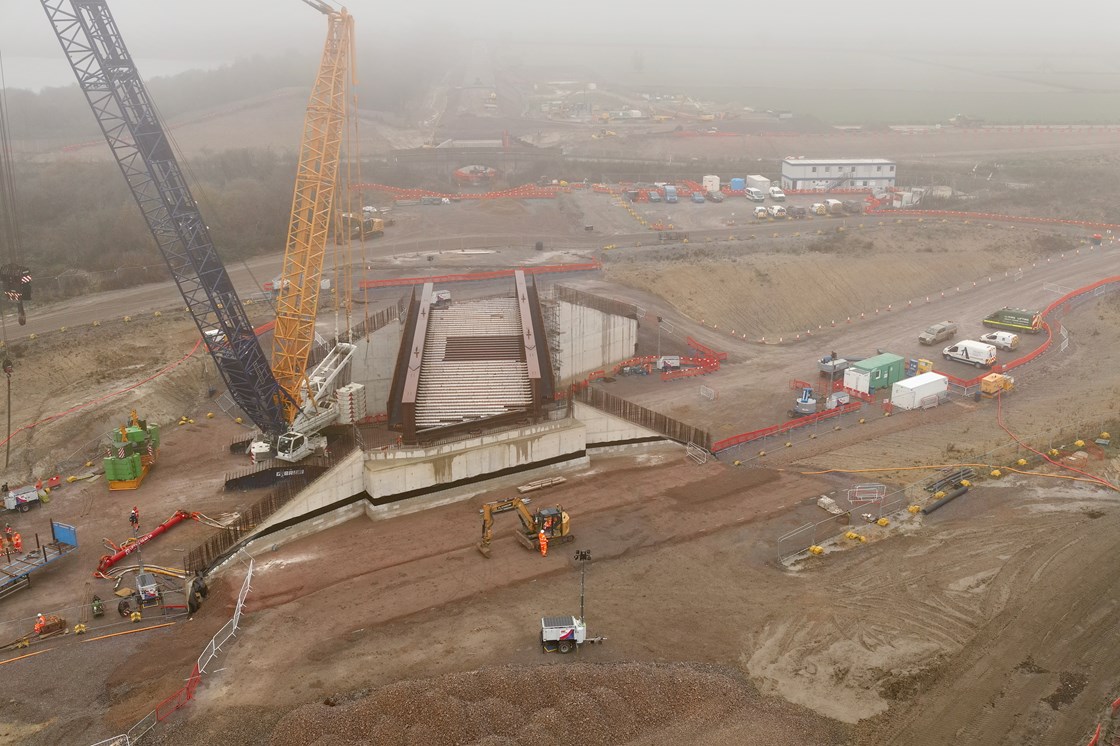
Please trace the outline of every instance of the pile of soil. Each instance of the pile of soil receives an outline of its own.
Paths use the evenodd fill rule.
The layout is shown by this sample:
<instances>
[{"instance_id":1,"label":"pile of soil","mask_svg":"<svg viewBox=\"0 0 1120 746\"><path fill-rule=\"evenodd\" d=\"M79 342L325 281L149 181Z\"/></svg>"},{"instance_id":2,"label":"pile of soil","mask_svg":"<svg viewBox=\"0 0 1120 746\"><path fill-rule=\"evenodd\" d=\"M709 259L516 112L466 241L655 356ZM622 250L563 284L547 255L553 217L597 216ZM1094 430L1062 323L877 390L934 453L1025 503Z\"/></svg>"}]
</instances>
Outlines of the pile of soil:
<instances>
[{"instance_id":1,"label":"pile of soil","mask_svg":"<svg viewBox=\"0 0 1120 746\"><path fill-rule=\"evenodd\" d=\"M629 663L608 665L565 663L561 665L532 667L511 666L454 674L427 680L401 681L375 690L328 698L321 704L306 705L292 711L277 724L270 741L273 746L356 743L439 745L473 743L495 746L506 744L614 743L661 743L681 737L676 729L686 725L693 735L744 717L757 722L752 731L760 741L771 744L844 743L843 728L808 716L793 729L787 720L781 729L762 724L778 710L794 708L778 700L765 700L739 674L711 666L687 664L662 665Z\"/></svg>"}]
</instances>

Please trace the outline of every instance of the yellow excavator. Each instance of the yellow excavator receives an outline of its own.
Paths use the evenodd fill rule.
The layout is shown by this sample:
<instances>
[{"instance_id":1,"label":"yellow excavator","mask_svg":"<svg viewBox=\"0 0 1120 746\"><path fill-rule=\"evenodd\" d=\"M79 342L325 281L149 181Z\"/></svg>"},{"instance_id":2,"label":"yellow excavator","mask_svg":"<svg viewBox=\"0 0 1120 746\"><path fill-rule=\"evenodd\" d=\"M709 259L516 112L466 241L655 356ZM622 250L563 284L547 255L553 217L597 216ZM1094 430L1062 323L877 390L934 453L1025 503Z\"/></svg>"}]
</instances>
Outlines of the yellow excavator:
<instances>
[{"instance_id":1,"label":"yellow excavator","mask_svg":"<svg viewBox=\"0 0 1120 746\"><path fill-rule=\"evenodd\" d=\"M520 542L530 550L539 551L540 547L539 536L542 530L549 540L566 543L575 540L570 531L569 515L558 505L539 509L535 512L530 512L525 500L519 497L514 497L508 499L490 502L483 505L480 510L482 517L482 539L476 548L487 558L491 557L490 547L493 531L493 514L512 510L516 510L523 526L516 534Z\"/></svg>"}]
</instances>

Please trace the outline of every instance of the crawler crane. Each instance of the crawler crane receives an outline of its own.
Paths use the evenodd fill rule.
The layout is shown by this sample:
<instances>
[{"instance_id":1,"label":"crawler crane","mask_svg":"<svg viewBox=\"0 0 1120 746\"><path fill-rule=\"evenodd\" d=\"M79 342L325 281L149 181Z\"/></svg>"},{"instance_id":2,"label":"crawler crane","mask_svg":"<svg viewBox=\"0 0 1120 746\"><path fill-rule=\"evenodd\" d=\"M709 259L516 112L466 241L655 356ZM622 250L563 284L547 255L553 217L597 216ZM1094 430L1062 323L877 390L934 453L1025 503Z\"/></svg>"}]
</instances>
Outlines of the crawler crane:
<instances>
[{"instance_id":1,"label":"crawler crane","mask_svg":"<svg viewBox=\"0 0 1120 746\"><path fill-rule=\"evenodd\" d=\"M318 0L303 0L328 16L328 35L320 70L308 108L285 257L275 336L274 367L269 364L212 241L153 104L105 0L40 0L116 161L232 397L265 436L252 446L253 455L270 454L294 462L311 452L317 444L314 434L338 418L331 398L355 350L352 344L339 343L311 373L307 373L327 231L337 176L352 52L353 20L345 10L336 11Z\"/></svg>"}]
</instances>

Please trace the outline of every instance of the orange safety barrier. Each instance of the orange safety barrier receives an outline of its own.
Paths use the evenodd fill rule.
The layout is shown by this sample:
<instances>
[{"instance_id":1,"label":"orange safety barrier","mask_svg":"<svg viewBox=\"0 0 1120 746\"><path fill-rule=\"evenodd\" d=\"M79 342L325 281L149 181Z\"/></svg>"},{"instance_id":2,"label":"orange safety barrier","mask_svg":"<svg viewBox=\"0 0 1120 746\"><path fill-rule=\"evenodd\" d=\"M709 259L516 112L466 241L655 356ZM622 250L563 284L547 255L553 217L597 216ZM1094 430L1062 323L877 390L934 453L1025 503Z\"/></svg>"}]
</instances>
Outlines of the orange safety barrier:
<instances>
[{"instance_id":1,"label":"orange safety barrier","mask_svg":"<svg viewBox=\"0 0 1120 746\"><path fill-rule=\"evenodd\" d=\"M699 351L708 357L714 358L720 361L725 361L728 356L728 352L720 352L698 342L689 335L686 339L686 344L690 347Z\"/></svg>"},{"instance_id":2,"label":"orange safety barrier","mask_svg":"<svg viewBox=\"0 0 1120 746\"><path fill-rule=\"evenodd\" d=\"M1113 284L1120 283L1120 275L1109 277L1070 292L1048 305L1040 314L1044 319L1070 301L1078 297L1095 291L1099 288ZM1053 343L1053 334L1049 324L1043 321L1043 328L1047 336L1044 342L1036 349L1022 357L1005 364L993 366L992 372L1004 373L1024 365L1034 360L1046 352ZM967 388L979 384L986 373L969 380L961 379L951 375L945 374L951 383Z\"/></svg>"},{"instance_id":3,"label":"orange safety barrier","mask_svg":"<svg viewBox=\"0 0 1120 746\"><path fill-rule=\"evenodd\" d=\"M612 375L620 372L622 368L638 366L655 363L658 358L656 355L648 355L631 358L623 361L613 366L612 371Z\"/></svg>"},{"instance_id":4,"label":"orange safety barrier","mask_svg":"<svg viewBox=\"0 0 1120 746\"><path fill-rule=\"evenodd\" d=\"M193 698L195 690L201 680L201 673L196 663L185 685L154 708L157 720L161 722L183 706Z\"/></svg>"},{"instance_id":5,"label":"orange safety barrier","mask_svg":"<svg viewBox=\"0 0 1120 746\"><path fill-rule=\"evenodd\" d=\"M716 367L702 367L684 368L672 371L663 372L661 375L661 381L670 381L685 378L709 374L718 370L718 362Z\"/></svg>"},{"instance_id":6,"label":"orange safety barrier","mask_svg":"<svg viewBox=\"0 0 1120 746\"><path fill-rule=\"evenodd\" d=\"M863 402L852 402L830 410L758 430L733 436L713 443L710 451L714 453L772 435L783 433L827 419L858 410L863 406Z\"/></svg>"},{"instance_id":7,"label":"orange safety barrier","mask_svg":"<svg viewBox=\"0 0 1120 746\"><path fill-rule=\"evenodd\" d=\"M1101 725L1097 724L1094 734L1089 742L1087 746L1097 746L1100 740L1101 730Z\"/></svg>"},{"instance_id":8,"label":"orange safety barrier","mask_svg":"<svg viewBox=\"0 0 1120 746\"><path fill-rule=\"evenodd\" d=\"M422 285L429 282L440 283L463 282L488 280L512 277L516 270L511 268L496 271L434 276L359 281L359 289L366 289L401 286ZM584 271L596 271L602 268L601 262L595 261L591 262L555 265L517 267L527 275Z\"/></svg>"}]
</instances>

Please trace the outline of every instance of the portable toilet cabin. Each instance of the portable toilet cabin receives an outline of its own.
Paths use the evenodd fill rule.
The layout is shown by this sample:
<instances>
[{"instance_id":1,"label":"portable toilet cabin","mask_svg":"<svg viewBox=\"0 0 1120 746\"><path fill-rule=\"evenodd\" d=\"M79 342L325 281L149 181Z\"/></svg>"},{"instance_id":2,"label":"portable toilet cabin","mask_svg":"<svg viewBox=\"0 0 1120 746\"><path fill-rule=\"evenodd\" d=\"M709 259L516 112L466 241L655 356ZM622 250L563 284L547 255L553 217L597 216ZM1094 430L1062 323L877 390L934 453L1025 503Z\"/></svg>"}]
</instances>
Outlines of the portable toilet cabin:
<instances>
[{"instance_id":1,"label":"portable toilet cabin","mask_svg":"<svg viewBox=\"0 0 1120 746\"><path fill-rule=\"evenodd\" d=\"M854 363L845 371L844 386L853 390L869 393L891 386L904 378L905 368L905 360L900 356L889 353L883 353Z\"/></svg>"},{"instance_id":2,"label":"portable toilet cabin","mask_svg":"<svg viewBox=\"0 0 1120 746\"><path fill-rule=\"evenodd\" d=\"M948 380L946 376L931 371L896 382L892 387L891 402L893 407L902 410L909 410L923 408L936 405L948 389Z\"/></svg>"},{"instance_id":3,"label":"portable toilet cabin","mask_svg":"<svg viewBox=\"0 0 1120 746\"><path fill-rule=\"evenodd\" d=\"M741 192L745 190L746 186L745 179L741 177L735 177L730 179L729 187L732 192Z\"/></svg>"},{"instance_id":4,"label":"portable toilet cabin","mask_svg":"<svg viewBox=\"0 0 1120 746\"><path fill-rule=\"evenodd\" d=\"M721 181L719 175L705 175L702 179L702 187L705 192L716 192L720 191L721 185Z\"/></svg>"}]
</instances>

